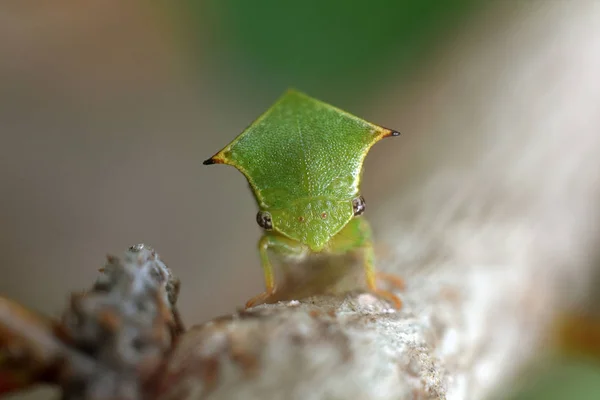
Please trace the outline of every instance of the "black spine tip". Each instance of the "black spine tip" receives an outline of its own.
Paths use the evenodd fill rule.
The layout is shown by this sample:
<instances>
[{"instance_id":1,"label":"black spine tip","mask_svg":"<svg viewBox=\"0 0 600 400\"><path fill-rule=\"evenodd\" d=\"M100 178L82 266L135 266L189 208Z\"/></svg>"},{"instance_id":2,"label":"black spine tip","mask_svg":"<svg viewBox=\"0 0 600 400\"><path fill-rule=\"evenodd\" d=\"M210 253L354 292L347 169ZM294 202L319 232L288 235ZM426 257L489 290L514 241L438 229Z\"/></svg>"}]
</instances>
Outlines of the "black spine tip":
<instances>
[{"instance_id":1,"label":"black spine tip","mask_svg":"<svg viewBox=\"0 0 600 400\"><path fill-rule=\"evenodd\" d=\"M392 130L391 136L400 136L400 132Z\"/></svg>"},{"instance_id":2,"label":"black spine tip","mask_svg":"<svg viewBox=\"0 0 600 400\"><path fill-rule=\"evenodd\" d=\"M203 165L210 165L215 164L215 160L214 162L213 158L210 158L206 160L203 163Z\"/></svg>"}]
</instances>

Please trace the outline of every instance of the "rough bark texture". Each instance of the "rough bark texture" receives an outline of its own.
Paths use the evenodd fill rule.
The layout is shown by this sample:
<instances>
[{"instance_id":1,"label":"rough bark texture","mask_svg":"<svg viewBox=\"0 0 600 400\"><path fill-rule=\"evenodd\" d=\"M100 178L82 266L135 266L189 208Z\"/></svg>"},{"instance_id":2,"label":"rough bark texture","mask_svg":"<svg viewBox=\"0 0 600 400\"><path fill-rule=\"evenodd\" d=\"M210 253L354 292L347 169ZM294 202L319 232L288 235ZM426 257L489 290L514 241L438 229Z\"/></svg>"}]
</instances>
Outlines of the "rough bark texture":
<instances>
[{"instance_id":1,"label":"rough bark texture","mask_svg":"<svg viewBox=\"0 0 600 400\"><path fill-rule=\"evenodd\" d=\"M89 291L73 294L60 321L41 317L11 301L0 297L0 395L29 388L40 382L51 383L60 386L63 400L118 400L134 400L149 397L144 392L168 354L176 338L183 330L175 304L177 298L179 283L153 250L143 245L135 245L127 251L123 260L110 256L99 278Z\"/></svg>"},{"instance_id":2,"label":"rough bark texture","mask_svg":"<svg viewBox=\"0 0 600 400\"><path fill-rule=\"evenodd\" d=\"M436 337L437 326L426 327L423 322L432 314L418 315L415 310L397 313L385 303L368 294L358 294L344 299L322 296L303 301L282 302L276 305L266 305L191 329L179 344L165 372L160 398L171 399L213 398L218 399L246 398L251 399L279 398L294 399L371 399L444 398L448 384L448 373L434 353L440 337ZM181 379L182 375L192 379Z\"/></svg>"},{"instance_id":3,"label":"rough bark texture","mask_svg":"<svg viewBox=\"0 0 600 400\"><path fill-rule=\"evenodd\" d=\"M479 398L501 379L502 373L511 370L506 354L521 354L518 360L525 360L534 349L548 316L547 299L533 300L527 289L533 281L521 281L500 268L466 269L458 274L453 267L444 271L416 272L408 276L408 285L402 296L404 307L397 312L385 302L367 293L354 293L333 296L321 295L301 300L282 301L277 304L263 305L194 327L183 336L165 369L159 391L159 399L431 399L456 399ZM509 295L488 290L495 286L514 289Z\"/></svg>"}]
</instances>

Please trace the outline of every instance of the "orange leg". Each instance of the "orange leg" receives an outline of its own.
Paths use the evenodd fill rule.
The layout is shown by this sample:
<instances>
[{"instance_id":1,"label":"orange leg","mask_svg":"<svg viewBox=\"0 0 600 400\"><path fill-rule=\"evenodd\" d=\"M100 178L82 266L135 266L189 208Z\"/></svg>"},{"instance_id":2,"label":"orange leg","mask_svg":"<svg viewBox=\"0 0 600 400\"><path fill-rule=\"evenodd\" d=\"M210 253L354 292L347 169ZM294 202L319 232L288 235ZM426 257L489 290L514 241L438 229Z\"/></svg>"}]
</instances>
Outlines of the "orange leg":
<instances>
[{"instance_id":1,"label":"orange leg","mask_svg":"<svg viewBox=\"0 0 600 400\"><path fill-rule=\"evenodd\" d=\"M335 236L330 246L330 251L337 253L342 253L359 249L363 251L364 263L364 269L368 288L371 292L392 302L397 309L402 308L402 302L397 296L390 292L378 288L376 282L377 278L390 282L396 288L401 289L405 286L402 279L386 273L375 271L375 258L371 229L366 219L360 217L350 221L342 231Z\"/></svg>"},{"instance_id":2,"label":"orange leg","mask_svg":"<svg viewBox=\"0 0 600 400\"><path fill-rule=\"evenodd\" d=\"M405 288L405 283L404 279L396 275L381 271L378 271L376 274L377 278L388 283L395 288L399 290L404 290Z\"/></svg>"},{"instance_id":3,"label":"orange leg","mask_svg":"<svg viewBox=\"0 0 600 400\"><path fill-rule=\"evenodd\" d=\"M365 259L364 266L367 284L369 288L373 293L386 299L392 302L397 310L402 309L402 302L399 297L391 292L378 288L376 282L376 276L380 276L391 277L392 275L380 272L376 273L374 266L374 251L371 244L367 243L365 247ZM400 283L403 287L403 281L397 277L391 280L397 284Z\"/></svg>"},{"instance_id":4,"label":"orange leg","mask_svg":"<svg viewBox=\"0 0 600 400\"><path fill-rule=\"evenodd\" d=\"M265 303L268 298L275 292L274 288L270 290L272 291L267 290L255 296L248 300L245 304L245 308L247 309L252 307L256 305Z\"/></svg>"}]
</instances>

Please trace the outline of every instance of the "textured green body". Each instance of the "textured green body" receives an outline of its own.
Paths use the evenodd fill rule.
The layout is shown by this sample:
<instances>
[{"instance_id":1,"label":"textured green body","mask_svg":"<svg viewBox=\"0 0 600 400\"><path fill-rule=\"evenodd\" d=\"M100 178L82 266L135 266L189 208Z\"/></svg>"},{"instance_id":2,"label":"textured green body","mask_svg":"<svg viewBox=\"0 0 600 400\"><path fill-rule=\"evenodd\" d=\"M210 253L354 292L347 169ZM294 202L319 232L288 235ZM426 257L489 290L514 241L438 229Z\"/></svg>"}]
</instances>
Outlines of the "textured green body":
<instances>
[{"instance_id":1,"label":"textured green body","mask_svg":"<svg viewBox=\"0 0 600 400\"><path fill-rule=\"evenodd\" d=\"M274 278L267 250L296 257L318 252L341 253L362 248L365 252L365 267L369 287L375 291L374 263L370 229L365 219L355 219L364 211L364 200L359 195L359 187L364 159L369 149L378 141L387 136L397 136L397 132L375 125L301 93L291 90L285 93L272 107L222 150L203 164L226 164L234 166L245 175L251 187L260 210L256 220L266 230L258 245L264 270L268 296L274 289ZM389 297L394 295L379 291ZM255 304L253 299L247 304Z\"/></svg>"},{"instance_id":2,"label":"textured green body","mask_svg":"<svg viewBox=\"0 0 600 400\"><path fill-rule=\"evenodd\" d=\"M295 91L288 91L264 114L252 124L228 146L211 158L212 163L223 163L232 165L239 169L248 179L260 209L271 213L274 231L305 244L313 251L321 251L330 239L344 227L353 216L352 199L358 195L361 172L364 159L371 146L383 137L393 135L393 131L377 126Z\"/></svg>"}]
</instances>

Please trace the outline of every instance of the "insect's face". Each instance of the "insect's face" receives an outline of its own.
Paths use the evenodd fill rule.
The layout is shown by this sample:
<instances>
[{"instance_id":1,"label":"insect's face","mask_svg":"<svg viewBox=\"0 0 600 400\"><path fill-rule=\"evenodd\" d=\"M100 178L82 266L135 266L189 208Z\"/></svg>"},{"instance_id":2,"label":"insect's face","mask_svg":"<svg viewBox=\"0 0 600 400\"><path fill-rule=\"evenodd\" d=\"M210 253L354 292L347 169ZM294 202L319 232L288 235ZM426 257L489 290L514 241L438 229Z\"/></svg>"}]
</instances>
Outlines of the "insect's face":
<instances>
[{"instance_id":1,"label":"insect's face","mask_svg":"<svg viewBox=\"0 0 600 400\"><path fill-rule=\"evenodd\" d=\"M331 238L341 230L353 217L361 214L364 210L364 201L361 196L351 201L336 201L328 199L305 199L295 202L285 209L273 210L260 210L257 215L257 222L263 229L275 231L285 236L298 241L308 246L312 251L317 252L323 250Z\"/></svg>"}]
</instances>

